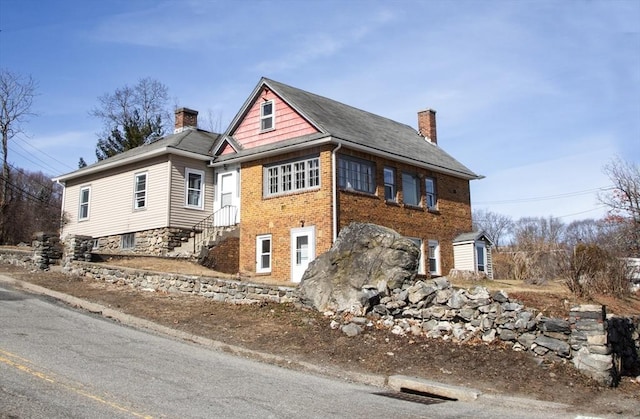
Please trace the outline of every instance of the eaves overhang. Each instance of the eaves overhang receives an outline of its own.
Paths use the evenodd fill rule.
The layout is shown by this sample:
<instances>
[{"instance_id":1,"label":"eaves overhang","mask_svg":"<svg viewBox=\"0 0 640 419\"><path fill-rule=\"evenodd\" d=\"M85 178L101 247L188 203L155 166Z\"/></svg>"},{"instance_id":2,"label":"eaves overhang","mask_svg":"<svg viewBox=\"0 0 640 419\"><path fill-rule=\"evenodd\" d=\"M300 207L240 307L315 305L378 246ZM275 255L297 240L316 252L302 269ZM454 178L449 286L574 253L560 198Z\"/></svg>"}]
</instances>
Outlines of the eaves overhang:
<instances>
[{"instance_id":1,"label":"eaves overhang","mask_svg":"<svg viewBox=\"0 0 640 419\"><path fill-rule=\"evenodd\" d=\"M56 177L52 178L53 182L63 183L69 180L101 172L133 163L162 155L174 155L206 161L210 159L210 156L179 149L172 147L162 147L144 153L110 162L93 166Z\"/></svg>"},{"instance_id":2,"label":"eaves overhang","mask_svg":"<svg viewBox=\"0 0 640 419\"><path fill-rule=\"evenodd\" d=\"M304 149L320 145L331 144L341 144L345 147L364 152L380 157L447 174L467 180L472 180L483 179L485 176L472 173L462 172L445 167L410 158L374 148L364 145L352 141L331 136L327 136L318 139L282 147L274 148L256 153L246 154L237 157L226 158L220 161L213 159L209 162L209 167L221 167L226 164L241 163L274 156Z\"/></svg>"}]
</instances>

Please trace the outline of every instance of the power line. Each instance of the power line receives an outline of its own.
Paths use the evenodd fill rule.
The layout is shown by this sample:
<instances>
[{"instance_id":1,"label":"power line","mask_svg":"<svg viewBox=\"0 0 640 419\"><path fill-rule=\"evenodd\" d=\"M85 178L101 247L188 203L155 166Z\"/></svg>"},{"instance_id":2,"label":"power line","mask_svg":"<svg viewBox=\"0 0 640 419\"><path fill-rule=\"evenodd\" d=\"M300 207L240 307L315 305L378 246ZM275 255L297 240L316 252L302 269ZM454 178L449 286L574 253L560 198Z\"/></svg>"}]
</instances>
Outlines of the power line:
<instances>
[{"instance_id":1,"label":"power line","mask_svg":"<svg viewBox=\"0 0 640 419\"><path fill-rule=\"evenodd\" d=\"M52 208L58 208L58 206L44 200L44 199L33 194L8 181L4 176L0 176L0 180L1 179L5 182L8 187L17 192L20 192L24 194L26 199L33 202L45 205Z\"/></svg>"},{"instance_id":2,"label":"power line","mask_svg":"<svg viewBox=\"0 0 640 419\"><path fill-rule=\"evenodd\" d=\"M25 139L18 135L17 135L13 138L15 138L19 140L33 149L45 155L52 160L62 165L63 166L72 170L75 170L75 168L68 165L68 164L61 161L57 159L51 155L43 151L31 144Z\"/></svg>"},{"instance_id":3,"label":"power line","mask_svg":"<svg viewBox=\"0 0 640 419\"><path fill-rule=\"evenodd\" d=\"M481 205L488 205L511 204L518 203L535 202L549 200L560 199L572 197L610 190L613 189L613 185L608 186L589 189L580 191L563 193L561 194L552 195L536 197L522 198L506 200L494 201L482 201L474 202L474 204Z\"/></svg>"}]
</instances>

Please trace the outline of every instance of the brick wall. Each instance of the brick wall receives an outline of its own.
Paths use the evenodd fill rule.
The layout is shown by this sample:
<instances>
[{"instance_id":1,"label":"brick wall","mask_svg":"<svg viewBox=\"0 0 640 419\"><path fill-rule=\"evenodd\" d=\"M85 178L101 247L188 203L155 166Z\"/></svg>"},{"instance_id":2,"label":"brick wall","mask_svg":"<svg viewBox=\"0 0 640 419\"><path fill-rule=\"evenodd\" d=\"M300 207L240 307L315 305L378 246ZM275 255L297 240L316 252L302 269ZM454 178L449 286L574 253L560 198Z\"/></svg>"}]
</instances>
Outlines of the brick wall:
<instances>
[{"instance_id":1,"label":"brick wall","mask_svg":"<svg viewBox=\"0 0 640 419\"><path fill-rule=\"evenodd\" d=\"M341 154L353 156L375 162L376 167L377 189L375 195L340 190L338 198L339 206L339 217L338 224L340 229L352 222L368 222L392 228L402 235L422 239L424 244L431 240L438 240L440 247L441 272L444 276L454 267L452 241L458 234L471 231L472 227L471 214L469 181L380 158L371 157L359 152L340 150ZM401 175L403 171L416 174L420 177L421 199L421 207L406 206L402 204L402 186ZM384 198L383 172L385 165L396 169L396 185L398 192L398 203L387 203ZM437 211L428 211L425 207L425 192L424 177L434 178L436 182Z\"/></svg>"},{"instance_id":2,"label":"brick wall","mask_svg":"<svg viewBox=\"0 0 640 419\"><path fill-rule=\"evenodd\" d=\"M274 280L289 280L291 267L290 258L290 232L292 228L316 226L316 256L326 251L332 246L332 195L331 151L336 146L325 146L302 152L294 153L244 164L242 168L241 194L242 208L240 231L240 271L244 274L256 274L256 235L272 234L272 271L270 275ZM472 231L469 182L465 180L371 156L342 148L340 154L349 155L372 161L376 164L377 191L374 195L345 191L339 191L339 229L353 222L369 222L393 228L401 234L422 239L425 244L429 240L436 240L440 243L441 271L445 275L453 266L453 238L463 232ZM263 199L263 165L296 158L303 158L320 153L321 187L316 190ZM406 207L402 204L401 171L417 173L421 178L422 207ZM395 167L397 184L399 204L384 202L383 170L385 166ZM438 201L438 210L434 212L424 208L425 193L424 176L435 178Z\"/></svg>"},{"instance_id":3,"label":"brick wall","mask_svg":"<svg viewBox=\"0 0 640 419\"><path fill-rule=\"evenodd\" d=\"M219 272L230 274L234 274L238 273L239 259L239 237L228 237L210 249L206 258L202 264Z\"/></svg>"},{"instance_id":4,"label":"brick wall","mask_svg":"<svg viewBox=\"0 0 640 419\"><path fill-rule=\"evenodd\" d=\"M327 146L248 163L242 165L241 193L242 209L240 229L240 271L244 274L251 274L256 272L256 236L266 234L272 234L272 271L270 276L275 280L286 280L290 278L291 262L290 230L294 228L316 226L316 255L324 252L329 249L332 243L331 168L331 147ZM320 189L263 199L263 165L296 158L303 158L320 154Z\"/></svg>"}]
</instances>

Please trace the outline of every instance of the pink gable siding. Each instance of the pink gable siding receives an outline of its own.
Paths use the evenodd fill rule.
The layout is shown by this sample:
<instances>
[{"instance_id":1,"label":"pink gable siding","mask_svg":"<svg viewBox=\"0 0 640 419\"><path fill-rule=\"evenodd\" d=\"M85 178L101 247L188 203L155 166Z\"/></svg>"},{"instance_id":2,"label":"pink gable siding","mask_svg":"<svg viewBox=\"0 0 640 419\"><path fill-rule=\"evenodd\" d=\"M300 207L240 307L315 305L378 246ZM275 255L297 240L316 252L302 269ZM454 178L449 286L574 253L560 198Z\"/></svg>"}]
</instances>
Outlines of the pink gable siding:
<instances>
[{"instance_id":1,"label":"pink gable siding","mask_svg":"<svg viewBox=\"0 0 640 419\"><path fill-rule=\"evenodd\" d=\"M237 141L245 148L250 148L319 132L309 123L270 90L266 92L263 90L259 95L258 99L252 106L244 118L236 129L232 134ZM268 100L274 100L275 106L275 129L264 133L260 133L260 104L264 97Z\"/></svg>"},{"instance_id":2,"label":"pink gable siding","mask_svg":"<svg viewBox=\"0 0 640 419\"><path fill-rule=\"evenodd\" d=\"M232 146L228 143L225 142L224 147L223 147L221 152L219 152L219 155L225 155L235 153L235 151Z\"/></svg>"}]
</instances>

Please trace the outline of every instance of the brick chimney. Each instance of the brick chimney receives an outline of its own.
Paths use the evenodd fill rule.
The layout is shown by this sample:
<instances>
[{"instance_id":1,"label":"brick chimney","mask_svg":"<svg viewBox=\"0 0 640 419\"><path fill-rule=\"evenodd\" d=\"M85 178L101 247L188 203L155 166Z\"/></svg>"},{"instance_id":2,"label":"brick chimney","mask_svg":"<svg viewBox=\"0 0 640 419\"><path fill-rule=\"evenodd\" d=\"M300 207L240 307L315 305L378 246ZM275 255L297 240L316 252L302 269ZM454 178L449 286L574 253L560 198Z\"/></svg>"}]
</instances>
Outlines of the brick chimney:
<instances>
[{"instance_id":1,"label":"brick chimney","mask_svg":"<svg viewBox=\"0 0 640 419\"><path fill-rule=\"evenodd\" d=\"M418 112L418 130L420 134L428 139L431 143L437 144L436 121L436 111L432 109L426 109Z\"/></svg>"},{"instance_id":2,"label":"brick chimney","mask_svg":"<svg viewBox=\"0 0 640 419\"><path fill-rule=\"evenodd\" d=\"M178 108L175 112L175 124L174 133L179 133L186 130L191 129L197 129L197 119L198 111L182 107L183 108Z\"/></svg>"}]
</instances>

